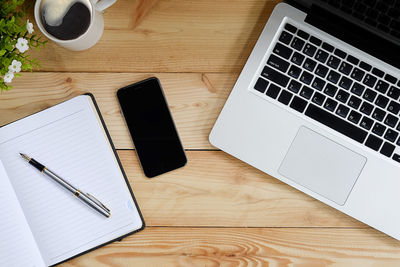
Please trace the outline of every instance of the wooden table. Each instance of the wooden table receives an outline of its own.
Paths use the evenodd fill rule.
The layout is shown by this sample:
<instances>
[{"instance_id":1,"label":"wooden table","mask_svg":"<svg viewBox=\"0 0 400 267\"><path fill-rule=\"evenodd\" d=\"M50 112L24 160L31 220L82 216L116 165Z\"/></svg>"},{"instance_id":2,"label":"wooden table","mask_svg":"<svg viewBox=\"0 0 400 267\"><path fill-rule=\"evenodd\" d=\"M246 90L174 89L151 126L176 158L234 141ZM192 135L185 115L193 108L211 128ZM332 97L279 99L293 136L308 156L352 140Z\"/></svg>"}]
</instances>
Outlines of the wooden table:
<instances>
[{"instance_id":1,"label":"wooden table","mask_svg":"<svg viewBox=\"0 0 400 267\"><path fill-rule=\"evenodd\" d=\"M148 226L144 231L63 264L67 266L258 266L264 265L279 266L293 265L310 266L338 265L347 266L400 266L400 242L393 239L321 203L267 175L212 147L208 141L208 135L219 113L277 0L198 0L194 1L164 0L120 0L104 14L106 27L103 37L95 47L83 52L70 52L51 43L44 49L32 54L41 61L42 69L33 73L25 73L13 83L14 89L0 94L0 125L4 124L88 91L95 95ZM145 178L140 167L115 97L118 88L154 75L160 78L188 157L187 167L152 179Z\"/></svg>"}]
</instances>

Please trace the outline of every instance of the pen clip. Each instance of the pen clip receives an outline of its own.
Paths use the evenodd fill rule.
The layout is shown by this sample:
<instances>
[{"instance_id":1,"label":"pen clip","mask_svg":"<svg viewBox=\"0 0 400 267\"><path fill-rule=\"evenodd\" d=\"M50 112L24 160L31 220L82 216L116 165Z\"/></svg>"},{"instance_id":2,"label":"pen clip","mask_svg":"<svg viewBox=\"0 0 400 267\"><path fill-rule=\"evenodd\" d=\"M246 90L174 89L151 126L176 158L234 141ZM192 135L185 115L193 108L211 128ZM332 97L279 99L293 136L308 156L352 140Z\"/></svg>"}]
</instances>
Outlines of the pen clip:
<instances>
[{"instance_id":1,"label":"pen clip","mask_svg":"<svg viewBox=\"0 0 400 267\"><path fill-rule=\"evenodd\" d=\"M110 212L110 209L109 209L102 203L96 198L92 195L88 193L86 193L87 197L88 197L100 206L104 208L107 212Z\"/></svg>"}]
</instances>

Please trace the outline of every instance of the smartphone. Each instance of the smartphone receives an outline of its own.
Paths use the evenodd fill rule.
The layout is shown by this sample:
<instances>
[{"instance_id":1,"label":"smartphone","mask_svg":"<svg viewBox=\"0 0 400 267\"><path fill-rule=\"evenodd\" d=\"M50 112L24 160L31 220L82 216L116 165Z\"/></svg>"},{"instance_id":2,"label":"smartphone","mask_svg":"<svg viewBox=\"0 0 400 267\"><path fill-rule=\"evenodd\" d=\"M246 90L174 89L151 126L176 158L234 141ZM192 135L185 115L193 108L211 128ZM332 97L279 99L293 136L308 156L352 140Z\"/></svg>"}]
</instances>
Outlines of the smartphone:
<instances>
[{"instance_id":1,"label":"smartphone","mask_svg":"<svg viewBox=\"0 0 400 267\"><path fill-rule=\"evenodd\" d=\"M172 170L182 167L186 164L187 160L184 149L181 143L159 80L155 77L153 77L133 84L117 90L117 96L138 156L140 162L145 175L150 178L154 177Z\"/></svg>"}]
</instances>

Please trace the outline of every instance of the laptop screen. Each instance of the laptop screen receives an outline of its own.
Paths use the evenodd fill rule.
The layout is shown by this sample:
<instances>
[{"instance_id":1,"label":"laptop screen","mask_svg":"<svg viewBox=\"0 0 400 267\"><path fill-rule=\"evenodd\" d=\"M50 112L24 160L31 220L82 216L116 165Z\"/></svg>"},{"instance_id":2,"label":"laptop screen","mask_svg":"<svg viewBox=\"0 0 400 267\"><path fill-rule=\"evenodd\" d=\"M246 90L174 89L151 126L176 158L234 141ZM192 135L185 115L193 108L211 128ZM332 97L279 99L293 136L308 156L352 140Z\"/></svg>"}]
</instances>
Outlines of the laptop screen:
<instances>
[{"instance_id":1,"label":"laptop screen","mask_svg":"<svg viewBox=\"0 0 400 267\"><path fill-rule=\"evenodd\" d=\"M385 35L389 35L388 38L394 38L400 41L400 1L396 0L366 0L362 1L358 0L324 0L327 4L338 10L342 11L365 26L380 32Z\"/></svg>"},{"instance_id":2,"label":"laptop screen","mask_svg":"<svg viewBox=\"0 0 400 267\"><path fill-rule=\"evenodd\" d=\"M296 0L292 2L296 2L302 6L309 8L313 5L316 5L328 10L333 13L375 33L388 40L400 45L400 0Z\"/></svg>"}]
</instances>

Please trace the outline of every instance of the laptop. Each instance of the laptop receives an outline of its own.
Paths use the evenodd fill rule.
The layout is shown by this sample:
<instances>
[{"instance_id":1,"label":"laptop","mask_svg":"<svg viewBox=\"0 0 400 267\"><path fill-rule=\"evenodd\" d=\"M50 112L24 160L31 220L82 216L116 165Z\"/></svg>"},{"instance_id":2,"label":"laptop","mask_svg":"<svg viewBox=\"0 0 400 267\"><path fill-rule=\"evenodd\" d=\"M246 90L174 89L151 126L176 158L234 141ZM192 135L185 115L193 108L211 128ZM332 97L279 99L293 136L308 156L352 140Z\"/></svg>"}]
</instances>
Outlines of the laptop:
<instances>
[{"instance_id":1,"label":"laptop","mask_svg":"<svg viewBox=\"0 0 400 267\"><path fill-rule=\"evenodd\" d=\"M211 144L260 170L321 201L395 238L400 239L400 119L400 0L298 0L280 3L275 7L215 124L209 136Z\"/></svg>"}]
</instances>

